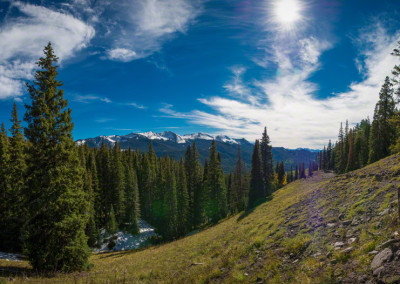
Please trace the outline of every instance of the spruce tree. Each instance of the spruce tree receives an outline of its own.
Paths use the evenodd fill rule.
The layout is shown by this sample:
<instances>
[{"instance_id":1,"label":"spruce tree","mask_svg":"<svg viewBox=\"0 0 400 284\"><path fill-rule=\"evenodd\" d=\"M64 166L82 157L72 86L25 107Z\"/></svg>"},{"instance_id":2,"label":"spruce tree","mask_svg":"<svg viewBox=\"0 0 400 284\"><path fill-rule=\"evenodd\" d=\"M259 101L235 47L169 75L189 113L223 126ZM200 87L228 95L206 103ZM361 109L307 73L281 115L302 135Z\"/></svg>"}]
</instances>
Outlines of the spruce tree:
<instances>
[{"instance_id":1,"label":"spruce tree","mask_svg":"<svg viewBox=\"0 0 400 284\"><path fill-rule=\"evenodd\" d=\"M187 188L187 184L185 172L184 162L182 158L181 158L178 165L177 184L177 220L178 226L177 230L179 235L184 235L190 227L189 220L189 198Z\"/></svg>"},{"instance_id":2,"label":"spruce tree","mask_svg":"<svg viewBox=\"0 0 400 284\"><path fill-rule=\"evenodd\" d=\"M232 181L232 185L230 201L230 206L231 212L238 212L246 209L248 192L248 186L246 168L245 164L242 159L241 155L240 144L238 148L237 160L233 174Z\"/></svg>"},{"instance_id":3,"label":"spruce tree","mask_svg":"<svg viewBox=\"0 0 400 284\"><path fill-rule=\"evenodd\" d=\"M274 189L273 186L274 175L273 164L273 160L272 147L270 144L270 139L267 133L267 129L265 126L264 130L260 144L260 148L262 161L262 169L263 173L264 185L266 193L266 195L271 195Z\"/></svg>"},{"instance_id":4,"label":"spruce tree","mask_svg":"<svg viewBox=\"0 0 400 284\"><path fill-rule=\"evenodd\" d=\"M124 210L125 208L124 225L124 229L128 232L134 235L139 233L139 228L138 221L140 216L138 187L137 178L134 170L131 165L127 164L125 167L125 203Z\"/></svg>"},{"instance_id":5,"label":"spruce tree","mask_svg":"<svg viewBox=\"0 0 400 284\"><path fill-rule=\"evenodd\" d=\"M31 100L31 104L26 106L25 120L27 124L25 135L31 145L28 152L28 174L27 186L30 190L26 193L29 216L24 227L25 252L33 268L40 271L68 271L87 269L89 252L85 235L87 199L83 189L82 175L83 175L72 134L73 124L71 120L71 111L67 106L67 101L63 97L62 83L57 80L57 58L54 53L51 42L44 49L44 57L39 59L37 64L40 70L36 71L33 83L27 85Z\"/></svg>"},{"instance_id":6,"label":"spruce tree","mask_svg":"<svg viewBox=\"0 0 400 284\"><path fill-rule=\"evenodd\" d=\"M206 204L206 215L210 218L212 222L216 222L227 215L228 208L227 203L226 185L224 180L224 176L221 165L221 160L216 148L216 143L214 139L211 144L210 151L210 155L209 159L207 177L206 176L207 192L208 194Z\"/></svg>"},{"instance_id":7,"label":"spruce tree","mask_svg":"<svg viewBox=\"0 0 400 284\"><path fill-rule=\"evenodd\" d=\"M265 190L263 177L262 170L260 147L259 140L256 140L255 145L253 149L251 174L249 194L248 201L248 209L252 208L262 203L265 199Z\"/></svg>"},{"instance_id":8,"label":"spruce tree","mask_svg":"<svg viewBox=\"0 0 400 284\"><path fill-rule=\"evenodd\" d=\"M390 119L394 116L395 112L395 103L393 97L393 86L390 80L387 76L383 85L379 95L379 100L375 107L374 118L371 129L369 163L374 162L389 155L390 153L390 147L394 141L395 135L395 129Z\"/></svg>"},{"instance_id":9,"label":"spruce tree","mask_svg":"<svg viewBox=\"0 0 400 284\"><path fill-rule=\"evenodd\" d=\"M354 144L354 137L353 130L350 130L349 133L349 145L348 160L347 165L346 172L352 171L356 169L356 152Z\"/></svg>"},{"instance_id":10,"label":"spruce tree","mask_svg":"<svg viewBox=\"0 0 400 284\"><path fill-rule=\"evenodd\" d=\"M200 225L204 222L205 214L205 196L202 169L196 144L197 143L193 142L189 155L185 157L185 169L187 176L187 180L189 196L189 208L192 209L191 214L191 223L194 228Z\"/></svg>"},{"instance_id":11,"label":"spruce tree","mask_svg":"<svg viewBox=\"0 0 400 284\"><path fill-rule=\"evenodd\" d=\"M9 199L10 185L8 172L9 160L9 141L5 127L3 122L1 126L0 137L0 250L8 250L7 246L9 243L9 237L8 224L9 216L8 209L10 205L8 201Z\"/></svg>"}]
</instances>

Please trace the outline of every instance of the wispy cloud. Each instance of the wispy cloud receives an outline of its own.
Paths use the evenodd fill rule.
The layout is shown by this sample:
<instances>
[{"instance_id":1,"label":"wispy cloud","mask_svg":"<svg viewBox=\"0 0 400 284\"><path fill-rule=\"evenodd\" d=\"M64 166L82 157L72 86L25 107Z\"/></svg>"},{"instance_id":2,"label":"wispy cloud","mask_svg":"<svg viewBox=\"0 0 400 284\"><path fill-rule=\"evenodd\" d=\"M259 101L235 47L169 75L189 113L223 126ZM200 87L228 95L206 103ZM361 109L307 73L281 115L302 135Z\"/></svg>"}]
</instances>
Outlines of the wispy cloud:
<instances>
[{"instance_id":1,"label":"wispy cloud","mask_svg":"<svg viewBox=\"0 0 400 284\"><path fill-rule=\"evenodd\" d=\"M72 100L73 101L83 103L101 102L108 103L112 103L112 101L106 97L102 97L93 95L75 95Z\"/></svg>"},{"instance_id":2,"label":"wispy cloud","mask_svg":"<svg viewBox=\"0 0 400 284\"><path fill-rule=\"evenodd\" d=\"M146 109L146 106L138 104L134 102L130 102L123 105L130 106L140 109Z\"/></svg>"},{"instance_id":3,"label":"wispy cloud","mask_svg":"<svg viewBox=\"0 0 400 284\"><path fill-rule=\"evenodd\" d=\"M289 147L320 147L326 143L328 139L335 139L340 122L348 118L350 123L355 123L372 114L382 84L385 76L389 75L395 60L390 54L400 36L400 32L390 36L379 22L367 30L363 30L357 38L360 54L357 60L362 66L364 77L361 81L350 83L348 91L321 99L316 96L319 88L317 84L313 83L309 80L310 76L320 68L320 55L326 50L332 46L329 42L312 37L308 37L299 39L296 46L297 52L276 46L266 59L277 66L277 74L274 78L255 81L255 87L259 92L246 88L246 82L241 81L240 76L244 73L243 69L233 69L233 81L223 86L231 93L230 97L215 97L198 99L201 103L213 110L208 112L196 110L186 113L176 112L171 105L166 105L159 111L171 117L186 119L196 124L212 127L230 136L243 137L253 140L259 137L264 125L268 126L268 130L274 145ZM242 100L243 96L249 100ZM258 98L255 102L253 97Z\"/></svg>"},{"instance_id":4,"label":"wispy cloud","mask_svg":"<svg viewBox=\"0 0 400 284\"><path fill-rule=\"evenodd\" d=\"M93 120L98 123L104 123L108 122L113 121L116 119L114 118L101 118Z\"/></svg>"},{"instance_id":5,"label":"wispy cloud","mask_svg":"<svg viewBox=\"0 0 400 284\"><path fill-rule=\"evenodd\" d=\"M144 0L142 1L121 1L112 3L111 12L116 14L115 21L109 24L110 36L114 38L113 44L107 51L108 58L113 60L128 61L146 57L160 50L164 42L178 33L185 33L188 27L202 10L201 0Z\"/></svg>"},{"instance_id":6,"label":"wispy cloud","mask_svg":"<svg viewBox=\"0 0 400 284\"><path fill-rule=\"evenodd\" d=\"M74 53L87 46L90 41L94 36L95 32L93 27L67 13L35 5L27 4L17 1L11 3L10 9L17 9L19 12L19 16L7 18L0 28L0 99L22 96L24 88L23 81L27 79L33 79L34 62L42 55L43 48L50 40L53 44L57 54L61 60L71 57Z\"/></svg>"}]
</instances>

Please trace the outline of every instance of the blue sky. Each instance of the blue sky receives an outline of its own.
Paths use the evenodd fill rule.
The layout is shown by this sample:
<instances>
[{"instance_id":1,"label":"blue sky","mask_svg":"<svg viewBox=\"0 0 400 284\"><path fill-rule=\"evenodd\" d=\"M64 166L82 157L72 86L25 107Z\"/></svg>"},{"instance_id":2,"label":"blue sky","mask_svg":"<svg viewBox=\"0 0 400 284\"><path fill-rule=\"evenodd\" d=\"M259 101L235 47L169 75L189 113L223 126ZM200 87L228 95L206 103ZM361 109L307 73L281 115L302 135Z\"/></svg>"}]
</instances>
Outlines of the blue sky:
<instances>
[{"instance_id":1,"label":"blue sky","mask_svg":"<svg viewBox=\"0 0 400 284\"><path fill-rule=\"evenodd\" d=\"M53 43L60 60L59 76L64 83L65 96L69 101L75 125L74 139L135 132L172 130L180 135L199 131L246 138L252 141L260 136L263 127L267 126L273 145L293 148L302 147L319 148L330 139L335 140L340 122L347 119L353 124L372 114L382 82L398 60L389 54L400 38L400 3L395 0L336 1L332 0L240 0L236 1L166 0L94 1L88 0L44 1L0 1L0 120L10 127L9 119L13 102L17 101L21 117L24 110L23 105L30 102L23 83L32 79L36 60L41 56L43 47L49 40Z\"/></svg>"}]
</instances>

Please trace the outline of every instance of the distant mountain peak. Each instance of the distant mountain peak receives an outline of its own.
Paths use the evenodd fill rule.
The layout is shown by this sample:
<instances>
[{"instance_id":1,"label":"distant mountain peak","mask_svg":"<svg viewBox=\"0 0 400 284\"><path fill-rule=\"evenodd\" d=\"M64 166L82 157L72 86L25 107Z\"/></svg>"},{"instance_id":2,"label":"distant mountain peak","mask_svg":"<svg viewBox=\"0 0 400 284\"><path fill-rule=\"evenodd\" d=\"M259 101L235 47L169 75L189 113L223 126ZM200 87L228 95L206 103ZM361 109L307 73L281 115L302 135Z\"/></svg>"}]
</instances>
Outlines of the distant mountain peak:
<instances>
[{"instance_id":1,"label":"distant mountain peak","mask_svg":"<svg viewBox=\"0 0 400 284\"><path fill-rule=\"evenodd\" d=\"M174 132L170 131L164 131L159 133L151 131L147 131L149 132L133 133L119 136L117 135L104 136L104 135L89 139L104 140L112 144L134 138L144 137L150 140L158 140L169 141L174 142L180 144L190 143L194 140L198 139L207 140L212 140L214 139L221 142L233 144L241 144L244 139L236 139L229 137L225 135L213 135L203 132L199 132L191 134L179 135ZM86 143L88 139L80 139L76 142L79 145Z\"/></svg>"}]
</instances>

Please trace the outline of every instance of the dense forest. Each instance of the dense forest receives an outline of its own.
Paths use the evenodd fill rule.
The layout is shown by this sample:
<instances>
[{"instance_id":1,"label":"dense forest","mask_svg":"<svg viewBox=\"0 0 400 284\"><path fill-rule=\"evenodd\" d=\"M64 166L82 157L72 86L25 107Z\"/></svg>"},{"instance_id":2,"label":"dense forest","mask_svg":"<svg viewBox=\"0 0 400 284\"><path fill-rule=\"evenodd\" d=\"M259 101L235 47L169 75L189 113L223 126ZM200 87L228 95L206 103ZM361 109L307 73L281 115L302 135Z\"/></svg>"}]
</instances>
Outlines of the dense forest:
<instances>
[{"instance_id":1,"label":"dense forest","mask_svg":"<svg viewBox=\"0 0 400 284\"><path fill-rule=\"evenodd\" d=\"M155 227L159 241L174 240L196 229L216 223L229 215L255 207L264 201L275 191L292 181L313 176L313 172L320 169L331 170L341 173L354 170L399 151L400 147L400 113L396 108L395 95L400 96L398 82L400 67L396 66L393 71L394 79L387 77L380 93L372 123L367 118L351 128L346 121L345 128L340 127L338 140L333 146L330 141L326 148L318 154L318 161L300 164L286 173L284 162L274 163L270 138L265 127L260 140L255 141L249 173L242 159L239 146L234 171L228 174L223 172L216 142L211 142L208 159L202 165L195 142L187 147L185 157L177 161L168 156L157 157L150 142L148 152L140 152L136 149L122 150L117 142L111 147L103 142L101 148L91 148L86 145L77 146L72 137L73 126L70 109L61 89L62 82L57 79L57 58L50 43L44 48L44 57L39 59L34 81L26 84L31 100L25 107L25 127L21 127L16 104L12 108L11 117L12 127L7 131L2 123L0 137L0 250L25 253L33 268L39 271L70 271L88 269L90 250L101 243L101 229L111 236L120 230L136 235L139 231L138 221L141 217ZM393 54L400 57L400 52L396 49Z\"/></svg>"},{"instance_id":2,"label":"dense forest","mask_svg":"<svg viewBox=\"0 0 400 284\"><path fill-rule=\"evenodd\" d=\"M227 216L258 205L276 190L294 179L306 177L304 163L287 175L282 161L274 165L269 136L265 127L261 141L256 140L252 158L251 172L247 172L238 147L237 161L232 173L224 174L215 141L211 142L208 159L201 165L195 142L187 147L185 158L177 161L167 156L157 157L150 142L148 152L141 153L137 150L121 150L117 142L111 148L103 142L99 149L83 145L77 146L72 137L73 122L67 100L63 97L62 82L57 79L57 58L50 43L44 48L44 57L39 59L34 81L26 84L32 102L25 105L24 120L27 126L22 128L15 103L11 115L12 128L8 132L2 123L0 134L0 249L6 251L23 252L28 258L33 267L39 271L69 271L87 269L90 250L101 243L101 229L111 236L119 230L133 234L139 233L138 219L143 218L155 227L159 240L164 241L176 239L195 229L216 223Z\"/></svg>"},{"instance_id":3,"label":"dense forest","mask_svg":"<svg viewBox=\"0 0 400 284\"><path fill-rule=\"evenodd\" d=\"M392 71L393 78L386 77L379 94L379 100L376 104L372 121L368 118L364 119L351 128L347 120L344 127L341 123L337 140L334 145L329 141L327 146L318 154L318 160L319 168L326 170L332 170L338 173L344 173L358 169L400 151L400 111L396 106L400 101L400 65L395 65ZM400 49L394 49L392 56L400 57Z\"/></svg>"}]
</instances>

